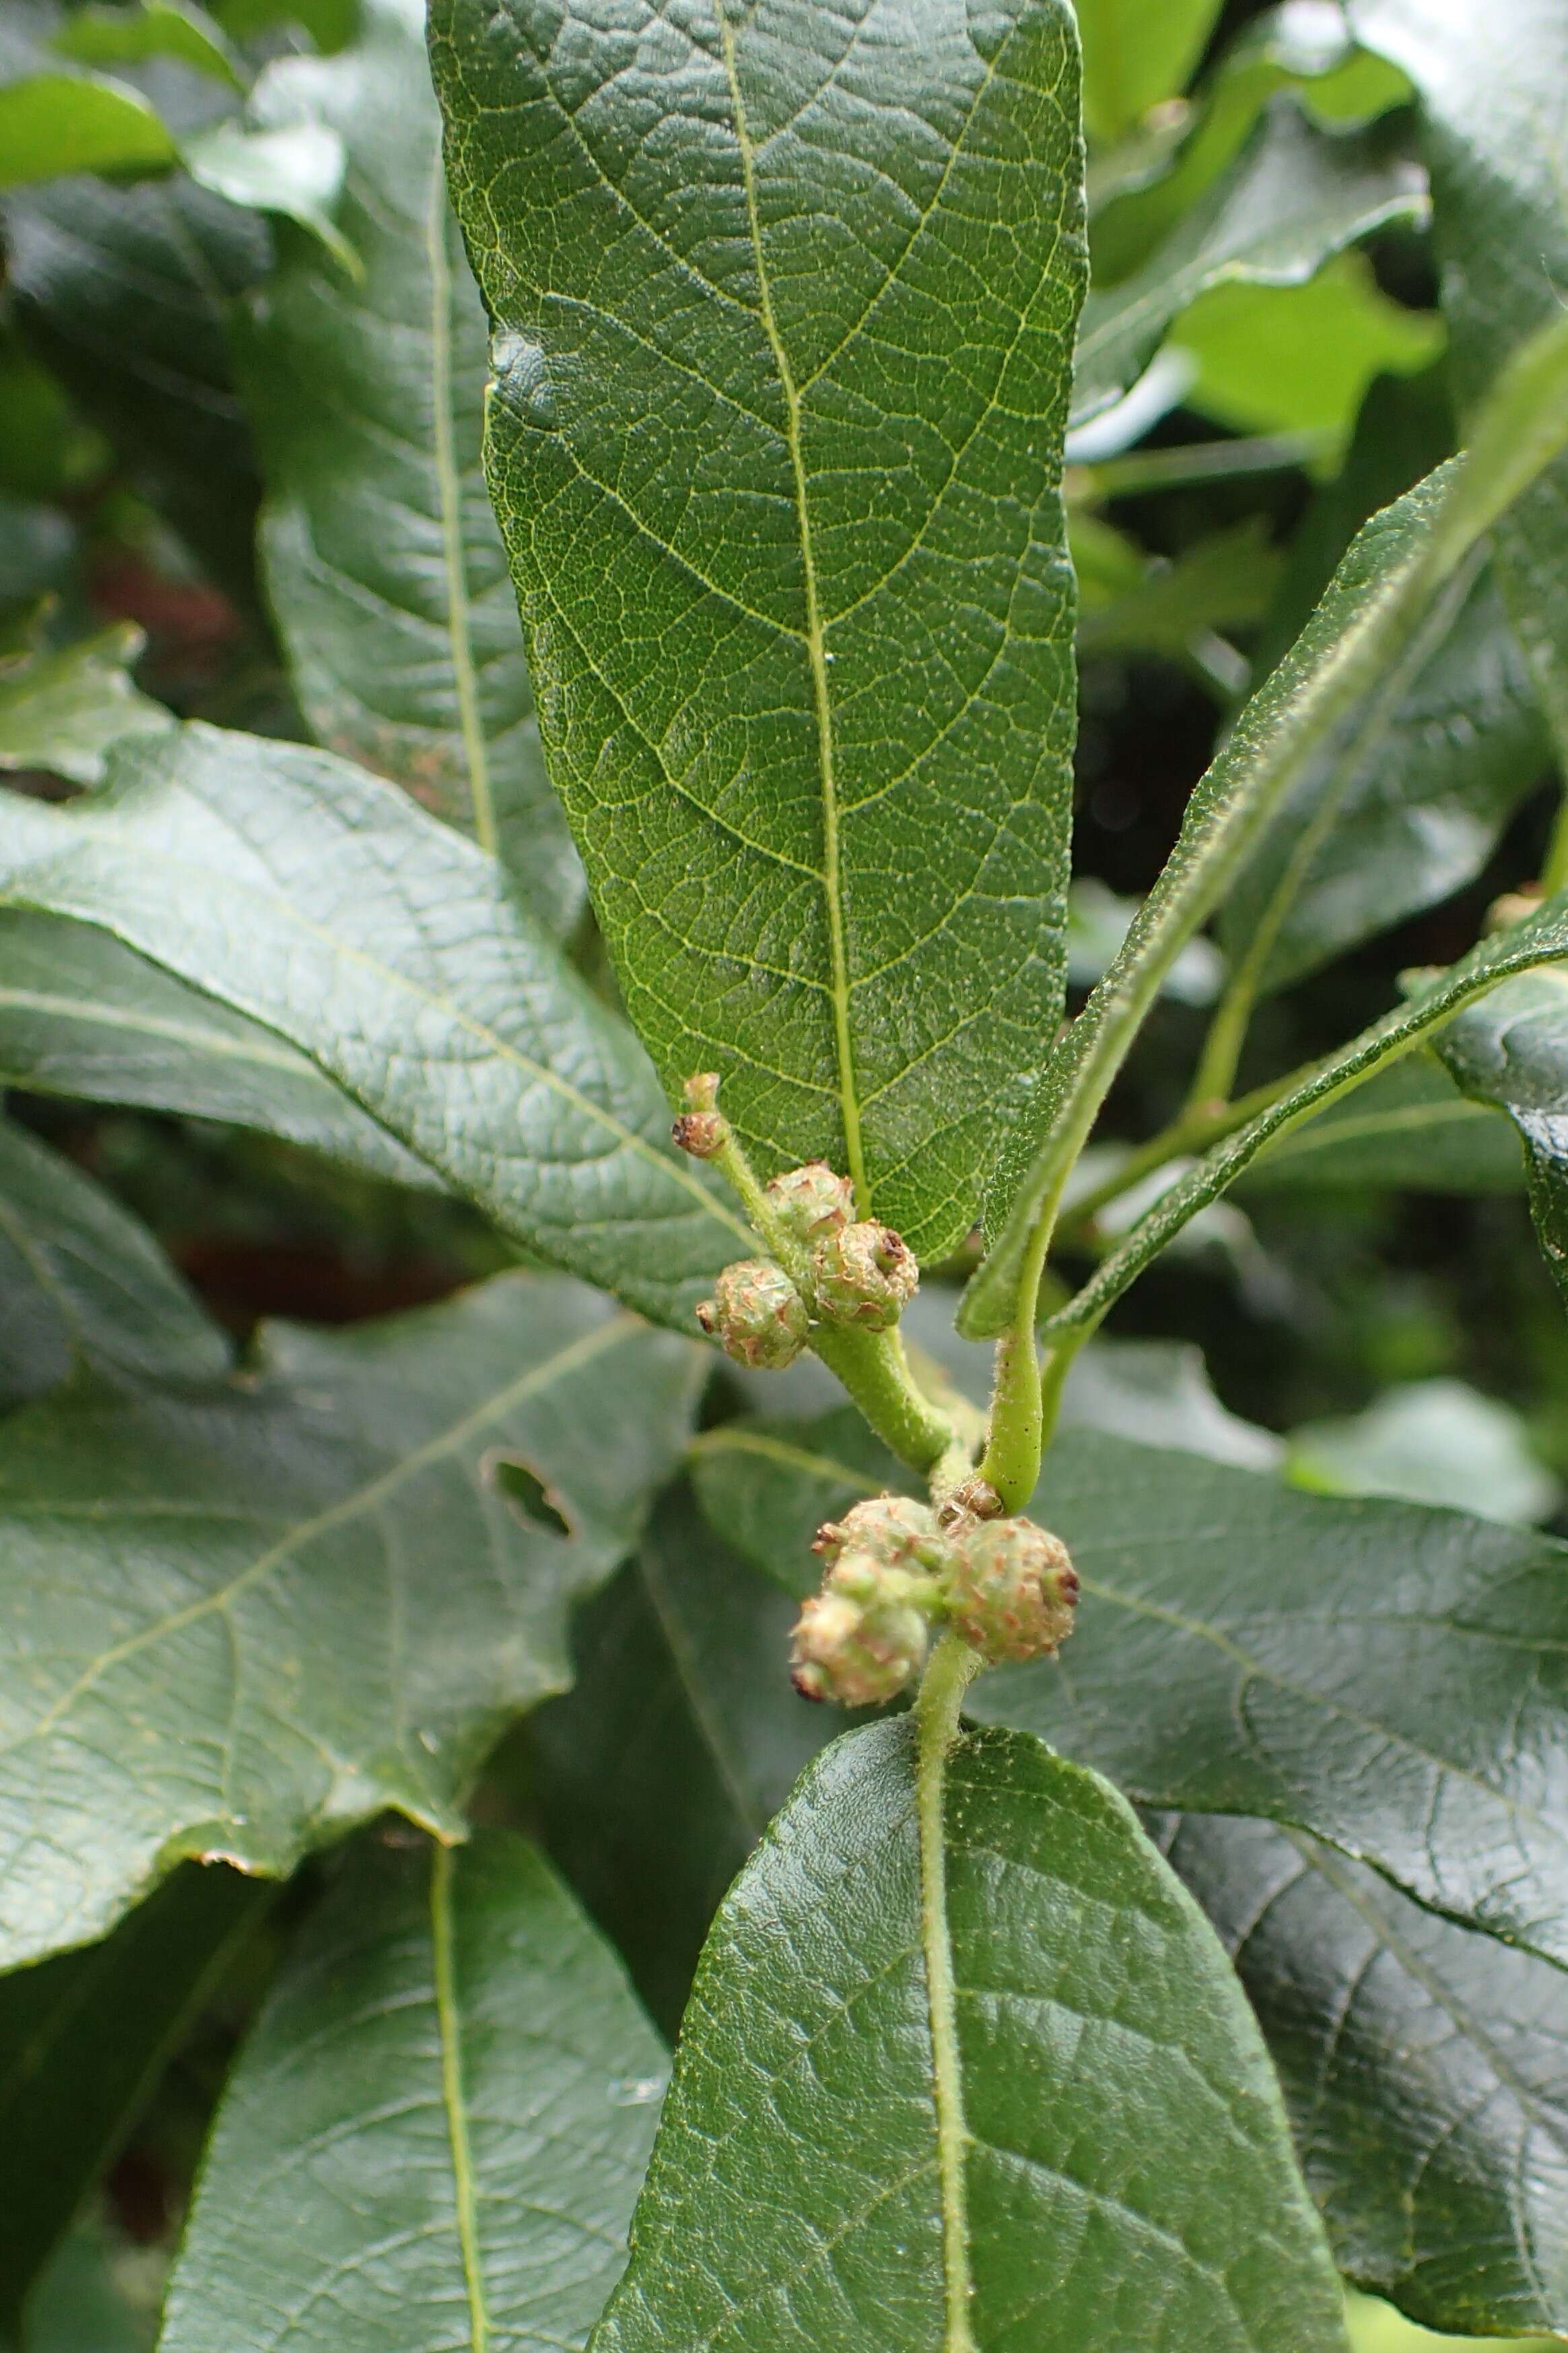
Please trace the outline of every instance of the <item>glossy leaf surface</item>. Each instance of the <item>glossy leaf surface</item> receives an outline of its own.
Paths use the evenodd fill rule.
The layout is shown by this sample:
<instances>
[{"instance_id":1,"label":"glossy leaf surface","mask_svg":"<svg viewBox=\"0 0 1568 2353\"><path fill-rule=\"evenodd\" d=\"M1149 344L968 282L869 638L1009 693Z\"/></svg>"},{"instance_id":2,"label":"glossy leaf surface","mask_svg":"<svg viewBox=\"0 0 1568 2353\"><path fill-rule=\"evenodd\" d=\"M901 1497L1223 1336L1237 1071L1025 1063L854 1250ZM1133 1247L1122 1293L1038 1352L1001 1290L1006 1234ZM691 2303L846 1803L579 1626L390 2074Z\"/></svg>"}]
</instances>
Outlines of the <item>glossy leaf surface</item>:
<instances>
[{"instance_id":1,"label":"glossy leaf surface","mask_svg":"<svg viewBox=\"0 0 1568 2353\"><path fill-rule=\"evenodd\" d=\"M593 2339L595 2353L817 2347L906 2353L981 2346L990 2353L1071 2353L1107 2331L1152 2353L1280 2344L1327 2353L1344 2345L1338 2285L1292 2159L1279 2095L1249 2013L1209 1930L1109 1785L1018 1734L964 1735L950 1757L941 1832L956 2028L955 2075L933 2089L931 2003L923 1959L914 1738L908 1720L869 1727L836 1743L808 1772L722 1906L700 1967L623 2282ZM968 2240L953 2270L954 2212L939 2188L938 2101L958 2113Z\"/></svg>"},{"instance_id":2,"label":"glossy leaf surface","mask_svg":"<svg viewBox=\"0 0 1568 2353\"><path fill-rule=\"evenodd\" d=\"M0 913L0 1081L35 1092L143 1106L231 1123L300 1144L375 1176L425 1190L439 1185L432 1172L283 1038L186 986L102 930L12 909Z\"/></svg>"},{"instance_id":3,"label":"glossy leaf surface","mask_svg":"<svg viewBox=\"0 0 1568 2353\"><path fill-rule=\"evenodd\" d=\"M555 931L568 931L582 904L582 878L540 749L515 600L481 472L480 442L488 350L485 315L447 200L437 111L423 40L424 8L406 0L374 0L356 41L332 58L280 62L258 83L252 111L268 129L322 128L342 141L346 170L334 216L363 268L355 282L321 252L297 241L236 325L238 366L269 490L260 535L267 585L302 706L317 740L385 774L505 856L529 909Z\"/></svg>"},{"instance_id":4,"label":"glossy leaf surface","mask_svg":"<svg viewBox=\"0 0 1568 2353\"><path fill-rule=\"evenodd\" d=\"M1450 318L1457 387L1466 408L1480 400L1512 349L1562 310L1561 289L1568 280L1568 207L1563 199L1563 153L1568 132L1568 16L1554 0L1506 0L1498 7L1477 8L1469 0L1351 0L1351 16L1359 38L1399 67L1415 85L1422 112L1432 184L1443 297ZM1568 508L1568 460L1561 460L1499 528L1499 561L1504 589L1562 746L1568 746L1568 610L1562 554Z\"/></svg>"},{"instance_id":5,"label":"glossy leaf surface","mask_svg":"<svg viewBox=\"0 0 1568 2353\"><path fill-rule=\"evenodd\" d=\"M665 2052L630 1995L617 1963L534 1851L510 1832L486 1831L458 1852L366 1841L350 1860L291 1957L230 2082L166 2306L163 2353L189 2353L266 2336L321 2353L384 2353L388 2346L458 2344L505 2353L579 2347L623 2263L626 2227L647 2157L666 2073Z\"/></svg>"},{"instance_id":6,"label":"glossy leaf surface","mask_svg":"<svg viewBox=\"0 0 1568 2353\"><path fill-rule=\"evenodd\" d=\"M58 652L34 652L0 665L0 770L41 769L89 786L101 783L108 747L126 735L157 733L173 726L172 713L137 691L127 669L141 649L142 634L131 624L121 623Z\"/></svg>"},{"instance_id":7,"label":"glossy leaf surface","mask_svg":"<svg viewBox=\"0 0 1568 2353\"><path fill-rule=\"evenodd\" d=\"M1431 2328L1461 2334L1568 2333L1568 2247L1562 2217L1568 2176L1568 2030L1561 1975L1535 1958L1431 1916L1363 1867L1309 1839L1262 1824L1186 1819L1162 1843L1232 1952L1279 2071L1304 2168L1323 2211L1339 2266Z\"/></svg>"},{"instance_id":8,"label":"glossy leaf surface","mask_svg":"<svg viewBox=\"0 0 1568 2353\"><path fill-rule=\"evenodd\" d=\"M1523 973L1466 1010L1438 1036L1436 1050L1450 1076L1470 1100L1493 1106L1508 1113L1521 1139L1537 1238L1560 1290L1568 1302L1568 976L1551 965Z\"/></svg>"},{"instance_id":9,"label":"glossy leaf surface","mask_svg":"<svg viewBox=\"0 0 1568 2353\"><path fill-rule=\"evenodd\" d=\"M1013 0L982 16L952 0L862 0L841 16L784 0L741 18L707 5L689 16L441 0L431 19L454 197L498 328L489 473L517 580L551 769L580 844L627 1008L671 1090L694 1069L723 1072L729 1113L767 1167L826 1156L922 1256L942 1255L967 1229L997 1136L997 1097L1035 1063L1059 1015L1073 717L1072 600L1058 485L1068 361L1084 276L1075 42L1061 0Z\"/></svg>"},{"instance_id":10,"label":"glossy leaf surface","mask_svg":"<svg viewBox=\"0 0 1568 2353\"><path fill-rule=\"evenodd\" d=\"M1173 320L1202 295L1224 284L1298 285L1306 282L1329 258L1389 221L1423 219L1427 205L1422 175L1384 126L1335 135L1316 128L1287 100L1270 111L1236 164L1203 198L1141 269L1114 287L1093 294L1085 306L1077 352L1072 413L1088 417L1132 385Z\"/></svg>"},{"instance_id":11,"label":"glossy leaf surface","mask_svg":"<svg viewBox=\"0 0 1568 2353\"><path fill-rule=\"evenodd\" d=\"M1306 1830L1371 1863L1426 1904L1568 1964L1564 1630L1568 1626L1568 1553L1551 1538L1410 1504L1307 1496L1241 1470L1085 1432L1068 1432L1053 1451L1033 1511L1068 1542L1085 1586L1077 1630L1059 1666L998 1670L975 1685L970 1709L986 1719L1024 1725L1110 1775L1141 1801L1196 1811L1253 1814Z\"/></svg>"},{"instance_id":12,"label":"glossy leaf surface","mask_svg":"<svg viewBox=\"0 0 1568 2353\"><path fill-rule=\"evenodd\" d=\"M49 1391L82 1367L122 1380L207 1381L221 1377L228 1368L229 1347L141 1223L90 1178L18 1124L0 1120L0 1406L10 1407Z\"/></svg>"},{"instance_id":13,"label":"glossy leaf surface","mask_svg":"<svg viewBox=\"0 0 1568 2353\"><path fill-rule=\"evenodd\" d=\"M625 1556L684 1440L701 1356L555 1278L504 1277L438 1307L331 1336L275 1326L253 1379L194 1398L67 1399L13 1422L0 1492L10 1649L0 1692L5 1746L0 1767L1 1947L12 1962L98 1935L147 1886L185 1855L225 1856L264 1874L286 1872L303 1850L389 1806L449 1835L459 1830L458 1797L506 1719L566 1683L565 1610ZM565 1538L508 1501L495 1465L514 1457L528 1466L572 1531Z\"/></svg>"},{"instance_id":14,"label":"glossy leaf surface","mask_svg":"<svg viewBox=\"0 0 1568 2353\"><path fill-rule=\"evenodd\" d=\"M0 1978L0 2311L12 2317L177 2043L271 1901L271 1891L223 1868L182 1870L103 1943Z\"/></svg>"},{"instance_id":15,"label":"glossy leaf surface","mask_svg":"<svg viewBox=\"0 0 1568 2353\"><path fill-rule=\"evenodd\" d=\"M1531 678L1489 571L1479 571L1441 604L1365 708L1310 766L1281 808L1224 908L1220 933L1229 954L1239 959L1266 923L1273 942L1258 975L1263 989L1279 988L1470 881L1484 868L1510 814L1544 775L1550 760L1549 736Z\"/></svg>"},{"instance_id":16,"label":"glossy leaf surface","mask_svg":"<svg viewBox=\"0 0 1568 2353\"><path fill-rule=\"evenodd\" d=\"M204 990L289 1038L440 1174L548 1261L610 1289L639 1311L685 1329L705 1278L754 1244L749 1229L706 1178L668 1146L668 1113L636 1040L516 905L499 866L388 785L326 754L193 724L150 748L121 747L110 792L67 812L19 801L0 814L0 902L96 922Z\"/></svg>"}]
</instances>

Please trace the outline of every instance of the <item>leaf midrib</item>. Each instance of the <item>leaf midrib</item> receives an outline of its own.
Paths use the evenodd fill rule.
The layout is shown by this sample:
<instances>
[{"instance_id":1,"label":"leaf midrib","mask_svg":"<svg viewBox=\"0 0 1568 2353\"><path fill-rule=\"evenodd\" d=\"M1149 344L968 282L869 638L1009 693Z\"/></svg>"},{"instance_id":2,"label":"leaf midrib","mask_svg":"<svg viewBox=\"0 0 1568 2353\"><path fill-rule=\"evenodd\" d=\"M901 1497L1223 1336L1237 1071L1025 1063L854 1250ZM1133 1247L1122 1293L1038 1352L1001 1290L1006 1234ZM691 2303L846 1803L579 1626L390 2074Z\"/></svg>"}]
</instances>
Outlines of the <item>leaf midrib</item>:
<instances>
[{"instance_id":1,"label":"leaf midrib","mask_svg":"<svg viewBox=\"0 0 1568 2353\"><path fill-rule=\"evenodd\" d=\"M237 1598L297 1552L337 1526L376 1508L406 1482L455 1451L500 1415L643 1327L640 1318L623 1313L562 1348L371 1480L280 1536L221 1588L193 1601L111 1647L92 1662L31 1726L0 1749L6 1756L48 1736L76 1705L105 1675L144 1650L210 1615L226 1610Z\"/></svg>"},{"instance_id":2,"label":"leaf midrib","mask_svg":"<svg viewBox=\"0 0 1568 2353\"><path fill-rule=\"evenodd\" d=\"M462 2071L461 2024L456 1987L451 1894L452 1849L437 1843L431 1854L430 1905L434 1996L439 2031L442 2099L451 2159L455 2213L468 2308L471 2353L489 2353L489 2326L479 2233L477 2180L468 2130Z\"/></svg>"},{"instance_id":3,"label":"leaf midrib","mask_svg":"<svg viewBox=\"0 0 1568 2353\"><path fill-rule=\"evenodd\" d=\"M805 638L812 683L823 811L823 884L827 919L835 1050L847 1164L860 1215L870 1215L849 1015L849 990L840 863L839 814L826 648L814 554L801 428L800 396L777 323L762 238L755 181L754 157L737 69L733 34L721 0L713 0L742 172L749 235L757 275L761 319L784 402L785 427L801 552L806 617Z\"/></svg>"}]
</instances>

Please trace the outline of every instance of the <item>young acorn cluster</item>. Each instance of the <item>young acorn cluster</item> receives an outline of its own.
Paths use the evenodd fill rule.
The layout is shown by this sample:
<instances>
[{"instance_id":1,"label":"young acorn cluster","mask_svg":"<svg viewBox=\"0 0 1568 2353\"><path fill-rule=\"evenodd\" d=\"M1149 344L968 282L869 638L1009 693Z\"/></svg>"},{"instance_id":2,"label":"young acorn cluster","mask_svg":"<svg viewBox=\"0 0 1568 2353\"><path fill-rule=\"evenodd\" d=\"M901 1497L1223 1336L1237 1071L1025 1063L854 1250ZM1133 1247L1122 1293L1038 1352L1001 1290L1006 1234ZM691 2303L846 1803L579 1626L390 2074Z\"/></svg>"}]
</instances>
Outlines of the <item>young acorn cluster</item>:
<instances>
[{"instance_id":1,"label":"young acorn cluster","mask_svg":"<svg viewBox=\"0 0 1568 2353\"><path fill-rule=\"evenodd\" d=\"M840 1522L824 1525L813 1546L826 1566L821 1590L805 1602L794 1633L792 1664L794 1686L805 1697L858 1706L889 1702L919 1675L935 1631L949 1626L988 1663L1025 1661L1057 1652L1072 1630L1079 1582L1061 1539L1026 1518L984 1518L951 1501L940 1514L913 1500L887 1494L856 1504Z\"/></svg>"},{"instance_id":2,"label":"young acorn cluster","mask_svg":"<svg viewBox=\"0 0 1568 2353\"><path fill-rule=\"evenodd\" d=\"M913 1253L896 1232L875 1221L855 1219L851 1181L818 1160L774 1176L763 1189L775 1227L801 1252L805 1271L799 1284L773 1259L761 1256L734 1262L719 1273L713 1296L695 1310L699 1324L733 1360L755 1369L782 1369L792 1363L806 1345L811 1324L817 1320L873 1334L891 1329L918 1286L918 1265ZM718 1078L704 1073L686 1082L687 1111L675 1120L671 1135L679 1147L698 1158L717 1158L731 1141L729 1124L716 1107Z\"/></svg>"}]
</instances>

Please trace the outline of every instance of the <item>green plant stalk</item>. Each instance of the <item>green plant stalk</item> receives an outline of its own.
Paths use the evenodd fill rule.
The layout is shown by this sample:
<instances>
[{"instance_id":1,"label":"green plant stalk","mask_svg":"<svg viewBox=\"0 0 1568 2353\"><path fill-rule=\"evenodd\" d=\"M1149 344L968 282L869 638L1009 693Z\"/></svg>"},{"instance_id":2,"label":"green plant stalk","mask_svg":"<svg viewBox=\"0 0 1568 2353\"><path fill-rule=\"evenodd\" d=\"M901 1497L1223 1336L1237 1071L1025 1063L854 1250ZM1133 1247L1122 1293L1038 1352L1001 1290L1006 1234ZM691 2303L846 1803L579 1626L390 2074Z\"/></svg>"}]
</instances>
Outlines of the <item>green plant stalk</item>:
<instances>
[{"instance_id":1,"label":"green plant stalk","mask_svg":"<svg viewBox=\"0 0 1568 2353\"><path fill-rule=\"evenodd\" d=\"M996 1246L972 1282L959 1323L973 1337L1010 1331L1015 1344L1001 1356L992 1439L1014 1493L1022 1488L1037 1376L1024 1361L1033 1347L1040 1282L1067 1183L1123 1062L1177 954L1213 912L1274 809L1337 726L1408 643L1440 589L1486 531L1568 441L1568 319L1553 324L1515 356L1476 423L1470 451L1456 466L1424 545L1386 581L1361 628L1304 680L1295 702L1227 789L1195 794L1179 845L1114 959L1054 1058L1047 1083L1054 1088L1055 1108L1047 1134L1018 1185ZM1124 1244L1088 1290L1127 1257ZM1078 1322L1076 1301L1053 1324Z\"/></svg>"},{"instance_id":2,"label":"green plant stalk","mask_svg":"<svg viewBox=\"0 0 1568 2353\"><path fill-rule=\"evenodd\" d=\"M931 1653L916 1696L916 1792L921 1885L921 1926L931 2034L942 2226L945 2316L942 2353L976 2353L970 2314L972 2285L966 2180L967 2130L957 2029L956 1999L947 1902L944 1806L947 1760L959 1732L963 1698L980 1663L978 1654L950 1632L942 1636Z\"/></svg>"},{"instance_id":3,"label":"green plant stalk","mask_svg":"<svg viewBox=\"0 0 1568 2353\"><path fill-rule=\"evenodd\" d=\"M1422 1002L1396 1009L1321 1063L1207 1155L1134 1225L1075 1297L1046 1323L1043 1333L1052 1341L1075 1331L1087 1338L1139 1274L1195 1214L1223 1193L1268 1142L1358 1087L1422 1044L1432 1029L1504 979L1539 965L1568 959L1568 919L1562 914L1485 942ZM1511 953L1501 947L1510 936L1517 941Z\"/></svg>"},{"instance_id":4,"label":"green plant stalk","mask_svg":"<svg viewBox=\"0 0 1568 2353\"><path fill-rule=\"evenodd\" d=\"M1058 1224L1058 1239L1079 1239L1100 1210L1117 1200L1172 1159L1208 1149L1308 1076L1315 1062L1256 1088L1235 1102L1215 1107L1193 1106L1143 1144L1134 1148L1114 1171L1072 1203Z\"/></svg>"},{"instance_id":5,"label":"green plant stalk","mask_svg":"<svg viewBox=\"0 0 1568 2353\"><path fill-rule=\"evenodd\" d=\"M1188 1109L1194 1113L1227 1101L1236 1080L1252 1016L1279 932L1336 820L1363 757L1385 725L1394 707L1448 635L1485 560L1485 551L1478 545L1448 582L1397 664L1393 667L1342 753L1333 778L1291 850L1241 960L1233 971L1209 1028L1189 1092Z\"/></svg>"},{"instance_id":6,"label":"green plant stalk","mask_svg":"<svg viewBox=\"0 0 1568 2353\"><path fill-rule=\"evenodd\" d=\"M1549 897L1568 887L1568 784L1565 785L1554 820L1539 881L1542 896Z\"/></svg>"}]
</instances>

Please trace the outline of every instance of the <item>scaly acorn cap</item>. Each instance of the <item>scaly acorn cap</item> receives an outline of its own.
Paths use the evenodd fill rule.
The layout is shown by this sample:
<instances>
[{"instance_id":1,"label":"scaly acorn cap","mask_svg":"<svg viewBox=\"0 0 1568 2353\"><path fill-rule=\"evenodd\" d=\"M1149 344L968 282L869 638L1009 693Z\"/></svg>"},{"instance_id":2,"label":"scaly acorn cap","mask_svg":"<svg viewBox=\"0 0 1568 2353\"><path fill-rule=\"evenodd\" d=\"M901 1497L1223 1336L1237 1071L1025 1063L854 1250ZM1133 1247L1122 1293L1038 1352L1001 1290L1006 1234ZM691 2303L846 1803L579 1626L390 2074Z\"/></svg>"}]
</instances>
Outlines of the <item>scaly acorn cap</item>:
<instances>
[{"instance_id":1,"label":"scaly acorn cap","mask_svg":"<svg viewBox=\"0 0 1568 2353\"><path fill-rule=\"evenodd\" d=\"M913 1253L899 1234L875 1221L861 1219L819 1239L812 1253L811 1280L816 1303L822 1315L833 1322L877 1334L891 1328L918 1287L919 1269Z\"/></svg>"},{"instance_id":2,"label":"scaly acorn cap","mask_svg":"<svg viewBox=\"0 0 1568 2353\"><path fill-rule=\"evenodd\" d=\"M848 1224L853 1215L853 1187L849 1178L837 1175L826 1161L818 1160L774 1175L763 1190L783 1230L803 1246Z\"/></svg>"},{"instance_id":3,"label":"scaly acorn cap","mask_svg":"<svg viewBox=\"0 0 1568 2353\"><path fill-rule=\"evenodd\" d=\"M1072 1630L1080 1582L1060 1538L1024 1517L974 1523L950 1535L952 1564L944 1584L950 1621L961 1637L990 1663L1022 1662L1056 1652Z\"/></svg>"},{"instance_id":4,"label":"scaly acorn cap","mask_svg":"<svg viewBox=\"0 0 1568 2353\"><path fill-rule=\"evenodd\" d=\"M836 1588L831 1578L826 1589L805 1601L793 1635L792 1682L801 1696L816 1701L832 1699L846 1706L874 1705L893 1699L912 1682L924 1663L931 1634L926 1615L913 1604L890 1600L868 1604Z\"/></svg>"},{"instance_id":5,"label":"scaly acorn cap","mask_svg":"<svg viewBox=\"0 0 1568 2353\"><path fill-rule=\"evenodd\" d=\"M731 1263L717 1277L714 1298L699 1303L695 1318L705 1334L716 1338L731 1359L754 1369L784 1369L800 1355L807 1338L808 1316L805 1303L784 1271L769 1259L754 1259Z\"/></svg>"},{"instance_id":6,"label":"scaly acorn cap","mask_svg":"<svg viewBox=\"0 0 1568 2353\"><path fill-rule=\"evenodd\" d=\"M826 1522L818 1530L811 1546L829 1568L849 1551L863 1550L889 1567L937 1572L947 1566L948 1547L939 1530L937 1517L929 1506L907 1497L887 1493L854 1504L838 1522Z\"/></svg>"}]
</instances>

